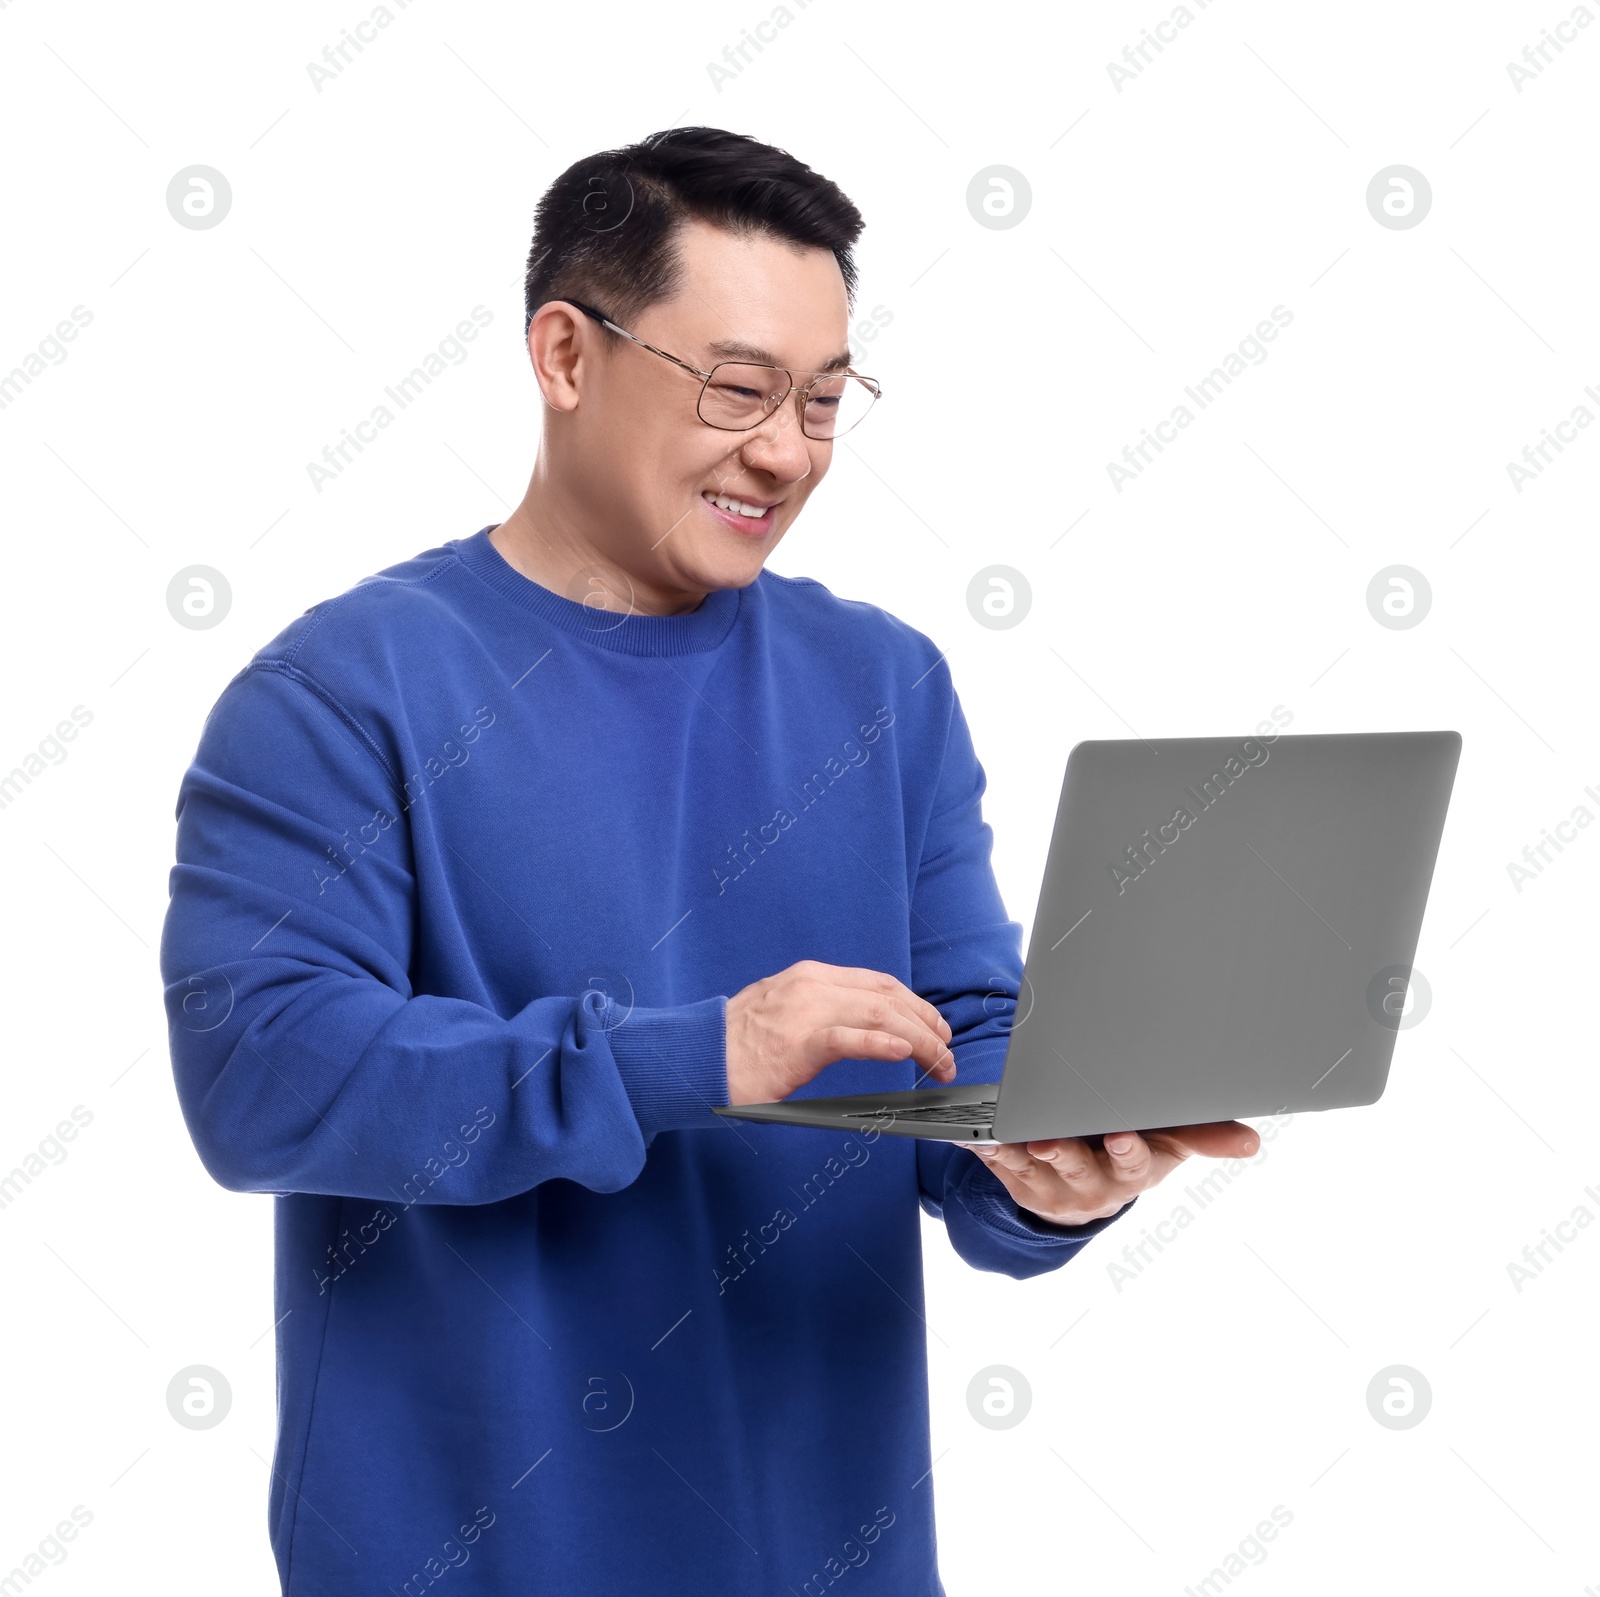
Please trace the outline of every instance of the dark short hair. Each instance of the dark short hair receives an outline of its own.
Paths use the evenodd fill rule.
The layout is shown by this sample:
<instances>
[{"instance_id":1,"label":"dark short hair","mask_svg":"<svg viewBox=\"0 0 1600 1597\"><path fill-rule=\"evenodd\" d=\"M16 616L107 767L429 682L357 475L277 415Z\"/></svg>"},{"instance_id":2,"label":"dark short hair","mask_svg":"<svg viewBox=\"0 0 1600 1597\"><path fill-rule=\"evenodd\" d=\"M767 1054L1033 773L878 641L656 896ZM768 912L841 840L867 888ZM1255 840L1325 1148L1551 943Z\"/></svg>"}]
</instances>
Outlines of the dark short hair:
<instances>
[{"instance_id":1,"label":"dark short hair","mask_svg":"<svg viewBox=\"0 0 1600 1597\"><path fill-rule=\"evenodd\" d=\"M741 234L762 233L797 244L831 249L840 268L849 304L853 309L857 275L851 249L865 225L859 210L838 187L783 150L722 129L697 126L664 130L634 144L584 157L554 180L537 203L525 277L525 333L539 307L550 300L574 298L590 303L621 324L676 291L682 269L676 236L691 217Z\"/></svg>"}]
</instances>

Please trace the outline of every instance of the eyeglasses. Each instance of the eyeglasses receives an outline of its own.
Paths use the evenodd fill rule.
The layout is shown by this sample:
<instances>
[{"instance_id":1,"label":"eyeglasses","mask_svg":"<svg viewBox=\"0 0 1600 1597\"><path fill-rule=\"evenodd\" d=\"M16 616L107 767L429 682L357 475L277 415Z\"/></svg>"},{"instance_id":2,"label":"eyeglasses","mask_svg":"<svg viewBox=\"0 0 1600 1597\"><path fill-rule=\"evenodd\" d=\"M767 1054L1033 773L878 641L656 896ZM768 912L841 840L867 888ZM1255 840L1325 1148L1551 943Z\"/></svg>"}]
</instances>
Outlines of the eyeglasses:
<instances>
[{"instance_id":1,"label":"eyeglasses","mask_svg":"<svg viewBox=\"0 0 1600 1597\"><path fill-rule=\"evenodd\" d=\"M792 373L769 365L741 362L722 362L705 372L627 332L596 309L570 298L567 302L612 331L704 380L696 407L700 421L719 430L747 431L775 416L793 392L797 397L802 433L811 439L831 441L843 436L857 426L883 392L875 379L852 372L801 373L812 381L797 387Z\"/></svg>"}]
</instances>

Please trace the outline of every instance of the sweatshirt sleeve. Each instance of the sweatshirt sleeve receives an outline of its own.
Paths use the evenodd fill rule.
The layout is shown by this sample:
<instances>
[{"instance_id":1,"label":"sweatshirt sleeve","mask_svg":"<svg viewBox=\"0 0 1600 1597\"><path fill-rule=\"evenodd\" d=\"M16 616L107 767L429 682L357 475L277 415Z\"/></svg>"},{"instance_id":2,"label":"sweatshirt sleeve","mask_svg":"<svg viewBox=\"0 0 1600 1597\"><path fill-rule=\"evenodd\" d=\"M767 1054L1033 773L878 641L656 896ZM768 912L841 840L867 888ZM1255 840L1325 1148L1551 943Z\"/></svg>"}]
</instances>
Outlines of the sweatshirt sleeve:
<instances>
[{"instance_id":1,"label":"sweatshirt sleeve","mask_svg":"<svg viewBox=\"0 0 1600 1597\"><path fill-rule=\"evenodd\" d=\"M603 992L539 996L511 1016L463 999L413 992L411 977L420 914L408 811L358 725L327 691L292 667L257 662L230 683L210 715L178 796L176 855L160 951L175 1082L187 1125L207 1172L230 1190L309 1193L456 1204L492 1204L560 1176L602 1193L623 1189L637 1177L657 1131L718 1125L712 1106L726 1104L725 998L616 1016Z\"/></svg>"},{"instance_id":2,"label":"sweatshirt sleeve","mask_svg":"<svg viewBox=\"0 0 1600 1597\"><path fill-rule=\"evenodd\" d=\"M912 895L912 988L939 1008L952 1029L958 1084L996 1083L1001 1077L1010 1026L1022 980L1021 925L1007 917L991 867L992 832L980 813L986 778L975 752L959 701L952 692L945 752ZM999 1179L970 1152L955 1142L917 1141L919 1203L930 1216L943 1219L954 1250L972 1266L1022 1279L1056 1268L1127 1211L1081 1226L1055 1226L1020 1208Z\"/></svg>"}]
</instances>

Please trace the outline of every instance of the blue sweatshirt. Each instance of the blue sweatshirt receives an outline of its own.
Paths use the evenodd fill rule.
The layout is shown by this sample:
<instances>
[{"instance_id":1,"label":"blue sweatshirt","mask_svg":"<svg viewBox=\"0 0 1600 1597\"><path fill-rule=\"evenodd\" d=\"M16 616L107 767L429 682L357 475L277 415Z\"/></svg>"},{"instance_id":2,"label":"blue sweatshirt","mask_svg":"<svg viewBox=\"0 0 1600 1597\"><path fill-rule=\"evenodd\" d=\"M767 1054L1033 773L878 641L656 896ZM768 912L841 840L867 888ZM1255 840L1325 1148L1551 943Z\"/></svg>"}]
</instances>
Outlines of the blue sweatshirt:
<instances>
[{"instance_id":1,"label":"blue sweatshirt","mask_svg":"<svg viewBox=\"0 0 1600 1597\"><path fill-rule=\"evenodd\" d=\"M397 565L306 611L224 688L183 781L161 957L177 1091L204 1168L227 1189L275 1194L278 1429L269 1505L271 1545L291 1597L497 1593L819 1596L848 1574L845 1597L937 1595L919 1210L943 1219L956 1252L974 1267L1022 1279L1058 1267L1108 1222L1066 1229L1026 1216L979 1160L954 1144L725 1120L727 997L803 958L889 971L938 1006L952 1027L960 1082L998 1080L1020 976L1020 932L998 897L980 803L985 781L944 662L930 640L877 608L768 572L679 616L616 618L535 585L505 562L482 529ZM798 1094L867 1093L915 1086L917 1066L843 1059Z\"/></svg>"}]
</instances>

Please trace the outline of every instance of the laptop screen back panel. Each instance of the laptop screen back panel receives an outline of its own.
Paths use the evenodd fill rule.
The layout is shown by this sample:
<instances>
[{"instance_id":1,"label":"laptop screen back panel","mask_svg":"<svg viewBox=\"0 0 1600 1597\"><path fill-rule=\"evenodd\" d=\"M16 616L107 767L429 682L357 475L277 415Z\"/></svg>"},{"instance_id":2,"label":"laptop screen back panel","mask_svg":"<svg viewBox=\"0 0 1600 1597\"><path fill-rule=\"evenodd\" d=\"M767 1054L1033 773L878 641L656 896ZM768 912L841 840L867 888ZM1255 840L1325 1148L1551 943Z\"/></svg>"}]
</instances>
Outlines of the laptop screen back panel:
<instances>
[{"instance_id":1,"label":"laptop screen back panel","mask_svg":"<svg viewBox=\"0 0 1600 1597\"><path fill-rule=\"evenodd\" d=\"M1075 1135L1372 1103L1384 1090L1460 747L1459 734L1444 731L1261 738L1084 742L1070 755L1030 946L993 1134L999 1141Z\"/></svg>"}]
</instances>

